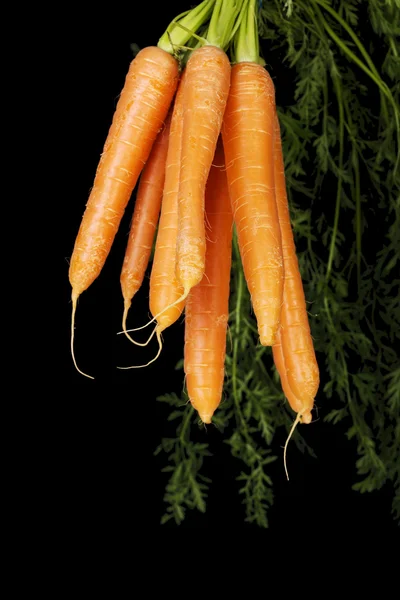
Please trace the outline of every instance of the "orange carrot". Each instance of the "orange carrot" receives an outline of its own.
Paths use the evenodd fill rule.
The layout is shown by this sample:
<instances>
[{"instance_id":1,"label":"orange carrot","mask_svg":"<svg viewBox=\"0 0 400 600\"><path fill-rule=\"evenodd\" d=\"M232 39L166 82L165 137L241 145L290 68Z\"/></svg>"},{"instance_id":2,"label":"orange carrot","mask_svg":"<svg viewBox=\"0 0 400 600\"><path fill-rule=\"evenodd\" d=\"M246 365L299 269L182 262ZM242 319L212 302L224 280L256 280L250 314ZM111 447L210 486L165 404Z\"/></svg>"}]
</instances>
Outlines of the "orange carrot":
<instances>
[{"instance_id":1,"label":"orange carrot","mask_svg":"<svg viewBox=\"0 0 400 600\"><path fill-rule=\"evenodd\" d=\"M183 132L178 204L178 231L176 269L177 277L184 289L184 298L191 289L201 281L204 273L206 246L204 218L205 187L219 136L230 84L230 65L228 57L222 49L212 45L208 45L195 49L187 62L184 95Z\"/></svg>"},{"instance_id":2,"label":"orange carrot","mask_svg":"<svg viewBox=\"0 0 400 600\"><path fill-rule=\"evenodd\" d=\"M185 335L184 368L188 393L191 402L204 423L210 423L212 415L220 403L222 395L228 314L232 232L233 221L225 169L225 161L221 140L217 146L214 161L209 174L206 189L205 210L208 227L206 251L205 272L201 282L189 292L185 312Z\"/></svg>"},{"instance_id":3,"label":"orange carrot","mask_svg":"<svg viewBox=\"0 0 400 600\"><path fill-rule=\"evenodd\" d=\"M300 415L302 422L310 422L314 400L319 384L319 372L309 325L303 288L290 219L286 188L283 157L278 117L275 116L275 145L274 160L277 209L282 236L283 256L285 273L281 325L277 341L273 348L273 353L276 366L281 378L282 386L292 409Z\"/></svg>"},{"instance_id":4,"label":"orange carrot","mask_svg":"<svg viewBox=\"0 0 400 600\"><path fill-rule=\"evenodd\" d=\"M108 255L123 214L139 175L150 153L154 141L167 115L178 82L178 63L170 54L158 47L149 47L140 51L131 63L97 170L93 186L75 243L69 270L69 277L72 288L72 298L73 310L72 314L71 349L75 365L77 367L73 352L73 342L74 320L77 300L80 294L88 288L98 276Z\"/></svg>"},{"instance_id":5,"label":"orange carrot","mask_svg":"<svg viewBox=\"0 0 400 600\"><path fill-rule=\"evenodd\" d=\"M159 339L161 332L174 323L181 315L185 302L174 303L182 296L183 290L176 278L175 270L176 260L176 245L178 222L178 202L179 174L180 170L183 120L183 89L187 71L184 71L179 85L174 104L171 122L168 150L165 171L165 181L161 208L161 212L154 257L150 278L150 309L153 317L157 322L156 333Z\"/></svg>"},{"instance_id":6,"label":"orange carrot","mask_svg":"<svg viewBox=\"0 0 400 600\"><path fill-rule=\"evenodd\" d=\"M279 325L283 293L283 264L281 236L276 205L273 158L275 99L274 86L270 76L264 68L254 62L240 62L232 68L231 79L231 87L224 118L222 132L227 168L227 176L234 218L238 236L239 247L246 280L257 321L261 345L272 345L275 341Z\"/></svg>"},{"instance_id":7,"label":"orange carrot","mask_svg":"<svg viewBox=\"0 0 400 600\"><path fill-rule=\"evenodd\" d=\"M149 260L154 237L158 222L165 179L165 167L167 155L171 116L171 111L167 117L164 127L157 137L140 178L127 246L120 278L121 285L124 302L123 329L126 330L126 318L132 299L142 284Z\"/></svg>"}]
</instances>

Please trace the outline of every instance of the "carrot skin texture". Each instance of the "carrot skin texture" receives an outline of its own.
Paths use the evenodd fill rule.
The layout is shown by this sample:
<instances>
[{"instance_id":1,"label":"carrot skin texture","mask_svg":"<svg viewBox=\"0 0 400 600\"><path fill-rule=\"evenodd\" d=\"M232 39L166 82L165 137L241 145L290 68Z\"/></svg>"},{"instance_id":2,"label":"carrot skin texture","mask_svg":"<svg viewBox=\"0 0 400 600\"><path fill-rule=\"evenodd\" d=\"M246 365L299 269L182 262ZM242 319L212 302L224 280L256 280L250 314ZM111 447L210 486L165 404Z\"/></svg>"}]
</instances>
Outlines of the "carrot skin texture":
<instances>
[{"instance_id":1,"label":"carrot skin texture","mask_svg":"<svg viewBox=\"0 0 400 600\"><path fill-rule=\"evenodd\" d=\"M168 148L171 114L169 112L164 127L155 140L152 150L140 177L130 231L120 278L121 286L125 305L129 306L133 297L142 284L149 261L160 212L165 178L165 168Z\"/></svg>"},{"instance_id":2,"label":"carrot skin texture","mask_svg":"<svg viewBox=\"0 0 400 600\"><path fill-rule=\"evenodd\" d=\"M283 294L283 264L281 234L279 225L275 194L273 155L275 100L274 86L270 76L264 68L254 63L242 62L232 67L230 92L226 108L222 132L226 160L228 181L234 219L237 231L240 252L245 276L257 322L261 344L266 346L274 344L279 326Z\"/></svg>"},{"instance_id":3,"label":"carrot skin texture","mask_svg":"<svg viewBox=\"0 0 400 600\"><path fill-rule=\"evenodd\" d=\"M205 188L219 136L230 85L230 65L228 57L224 51L214 46L204 46L195 50L189 59L186 68L186 77L184 91L184 106L181 168L179 186L178 208L177 275L186 292L201 281L204 273L206 246L204 216Z\"/></svg>"},{"instance_id":4,"label":"carrot skin texture","mask_svg":"<svg viewBox=\"0 0 400 600\"><path fill-rule=\"evenodd\" d=\"M170 306L183 295L183 290L176 278L176 245L178 222L178 196L183 122L182 118L183 112L183 88L186 75L184 71L179 84L172 112L167 156L165 170L165 180L161 206L161 212L155 248L154 258L150 278L150 310L154 318L157 314L158 328L160 332L174 323L182 313L186 301Z\"/></svg>"},{"instance_id":5,"label":"carrot skin texture","mask_svg":"<svg viewBox=\"0 0 400 600\"><path fill-rule=\"evenodd\" d=\"M286 188L283 155L278 117L276 115L275 124L275 154L274 158L276 189L276 193L279 221L281 229L285 275L281 324L277 346L273 348L274 360L281 378L283 389L292 408L299 413L312 410L319 385L319 371L310 330L302 281L300 273L290 218Z\"/></svg>"},{"instance_id":6,"label":"carrot skin texture","mask_svg":"<svg viewBox=\"0 0 400 600\"><path fill-rule=\"evenodd\" d=\"M233 219L225 170L222 143L218 143L213 164L210 171L206 189L205 209L208 226L206 252L205 273L201 282L190 291L185 310L185 332L184 365L188 395L193 406L198 412L203 423L210 423L213 414L220 403L223 389L227 326L229 311L229 292L231 261Z\"/></svg>"},{"instance_id":7,"label":"carrot skin texture","mask_svg":"<svg viewBox=\"0 0 400 600\"><path fill-rule=\"evenodd\" d=\"M96 173L94 182L79 229L70 263L69 276L75 298L88 288L99 275L108 255L125 209L141 171L148 158L154 141L167 115L178 82L178 63L171 55L157 47L143 48L131 63Z\"/></svg>"}]
</instances>

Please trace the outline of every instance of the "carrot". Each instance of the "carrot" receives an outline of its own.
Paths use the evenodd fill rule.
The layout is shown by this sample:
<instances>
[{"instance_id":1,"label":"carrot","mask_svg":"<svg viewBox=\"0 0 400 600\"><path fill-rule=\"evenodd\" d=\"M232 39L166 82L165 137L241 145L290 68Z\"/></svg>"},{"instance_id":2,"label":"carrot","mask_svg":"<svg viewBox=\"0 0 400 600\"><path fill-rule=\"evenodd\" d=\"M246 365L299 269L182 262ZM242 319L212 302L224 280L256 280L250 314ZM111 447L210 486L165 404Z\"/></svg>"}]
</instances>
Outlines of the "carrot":
<instances>
[{"instance_id":1,"label":"carrot","mask_svg":"<svg viewBox=\"0 0 400 600\"><path fill-rule=\"evenodd\" d=\"M70 262L69 277L72 288L72 300L73 306L71 348L73 357L73 339L74 319L77 300L81 293L87 289L99 275L108 255L126 206L142 169L150 153L154 141L167 115L178 82L178 63L171 55L157 47L149 47L140 51L131 63L97 170L93 187L81 223ZM74 359L75 366L79 370Z\"/></svg>"},{"instance_id":2,"label":"carrot","mask_svg":"<svg viewBox=\"0 0 400 600\"><path fill-rule=\"evenodd\" d=\"M150 277L150 308L153 318L157 323L155 331L159 342L159 354L161 350L160 334L177 320L183 311L185 301L176 302L182 295L183 290L176 278L175 270L176 260L176 245L178 221L178 195L181 154L183 120L183 89L186 76L185 70L180 81L174 104L171 122L168 150L165 171L165 180L161 208L161 213L155 248L155 252Z\"/></svg>"},{"instance_id":3,"label":"carrot","mask_svg":"<svg viewBox=\"0 0 400 600\"><path fill-rule=\"evenodd\" d=\"M280 376L282 388L291 407L297 414L284 448L284 461L287 478L289 478L286 466L286 452L288 443L295 428L299 422L308 424L312 421L311 413L314 403L314 399L319 386L319 372L308 320L305 298L290 219L286 187L279 121L276 114L275 123L274 170L275 174L276 195L279 223L281 228L284 266L285 272L281 323L276 342L272 348L273 352L274 362Z\"/></svg>"},{"instance_id":4,"label":"carrot","mask_svg":"<svg viewBox=\"0 0 400 600\"><path fill-rule=\"evenodd\" d=\"M267 346L274 343L278 331L283 292L283 264L281 238L276 205L274 185L273 148L275 102L275 90L270 75L259 63L259 57L256 0L249 0L234 40L233 66L231 76L231 87L224 118L222 132L227 168L227 176L242 263L256 318L261 345Z\"/></svg>"},{"instance_id":5,"label":"carrot","mask_svg":"<svg viewBox=\"0 0 400 600\"><path fill-rule=\"evenodd\" d=\"M228 57L222 49L210 45L195 49L187 62L184 92L184 102L182 148L178 203L178 229L176 270L177 276L184 289L185 298L191 289L200 282L204 274L206 246L204 216L205 188L219 136L230 83L230 65Z\"/></svg>"},{"instance_id":6,"label":"carrot","mask_svg":"<svg viewBox=\"0 0 400 600\"><path fill-rule=\"evenodd\" d=\"M185 312L185 335L184 368L189 399L204 423L210 423L212 415L220 403L222 395L228 314L232 232L232 214L225 170L225 161L221 140L217 146L213 164L207 181L205 202L206 220L208 224L208 236L206 250L205 272L201 282L189 292Z\"/></svg>"},{"instance_id":7,"label":"carrot","mask_svg":"<svg viewBox=\"0 0 400 600\"><path fill-rule=\"evenodd\" d=\"M157 47L148 47L139 52L131 64L114 116L112 123L97 170L93 186L80 227L71 259L69 275L73 289L72 295L74 300L90 286L100 273L110 249L126 206L141 171L150 153L154 141L165 119L176 88L178 77L178 64L173 57Z\"/></svg>"},{"instance_id":8,"label":"carrot","mask_svg":"<svg viewBox=\"0 0 400 600\"><path fill-rule=\"evenodd\" d=\"M227 167L227 175L240 252L246 280L257 321L261 345L272 345L275 341L279 325L283 291L283 265L281 239L275 197L273 159L273 146L275 99L273 82L265 69L256 63L242 62L232 68L230 93L226 109L222 131Z\"/></svg>"},{"instance_id":9,"label":"carrot","mask_svg":"<svg viewBox=\"0 0 400 600\"><path fill-rule=\"evenodd\" d=\"M273 347L274 357L280 346L283 360L277 361L282 366L278 370L282 379L296 401L287 395L289 402L294 410L302 416L303 422L310 419L310 414L319 385L319 372L310 330L302 281L300 273L289 212L286 188L283 157L278 117L275 116L275 148L274 161L276 188L276 196L279 220L282 236L284 266L285 270L283 301L279 339L276 344L277 348Z\"/></svg>"},{"instance_id":10,"label":"carrot","mask_svg":"<svg viewBox=\"0 0 400 600\"><path fill-rule=\"evenodd\" d=\"M178 17L181 27L169 32L171 26L175 26L175 20L169 26L156 47L147 47L140 51L131 63L97 170L93 186L75 243L69 270L69 277L72 288L71 351L76 369L83 374L77 367L73 351L75 313L78 298L99 275L109 253L127 203L142 169L148 158L154 141L166 117L177 86L179 71L178 61L174 57L175 53L208 18L216 0L204 0L200 5Z\"/></svg>"},{"instance_id":11,"label":"carrot","mask_svg":"<svg viewBox=\"0 0 400 600\"><path fill-rule=\"evenodd\" d=\"M142 284L149 260L154 237L159 217L165 177L165 167L168 148L171 115L171 111L167 117L164 127L157 137L152 149L148 160L141 174L129 236L122 269L120 279L124 302L123 329L126 332L126 318L133 297Z\"/></svg>"}]
</instances>

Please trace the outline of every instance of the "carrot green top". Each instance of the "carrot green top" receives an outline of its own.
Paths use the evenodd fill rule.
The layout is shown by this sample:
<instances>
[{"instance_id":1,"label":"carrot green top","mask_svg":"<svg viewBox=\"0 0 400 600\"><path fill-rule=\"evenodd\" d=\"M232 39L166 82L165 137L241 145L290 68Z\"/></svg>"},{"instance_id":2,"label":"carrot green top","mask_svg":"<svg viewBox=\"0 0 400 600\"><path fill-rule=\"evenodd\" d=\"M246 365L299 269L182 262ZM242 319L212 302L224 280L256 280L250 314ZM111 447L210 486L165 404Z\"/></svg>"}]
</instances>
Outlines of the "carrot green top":
<instances>
[{"instance_id":1,"label":"carrot green top","mask_svg":"<svg viewBox=\"0 0 400 600\"><path fill-rule=\"evenodd\" d=\"M234 37L246 12L242 9L250 0L204 0L198 6L177 16L169 25L159 41L157 46L176 56L180 55L181 51L189 49L187 45L193 46L193 40L197 40L196 46L205 45L211 45L226 50ZM206 30L205 37L199 34Z\"/></svg>"},{"instance_id":2,"label":"carrot green top","mask_svg":"<svg viewBox=\"0 0 400 600\"><path fill-rule=\"evenodd\" d=\"M181 50L198 30L207 22L213 10L216 0L204 0L199 5L188 11L186 11L175 17L159 40L158 47L173 55L179 54Z\"/></svg>"},{"instance_id":3,"label":"carrot green top","mask_svg":"<svg viewBox=\"0 0 400 600\"><path fill-rule=\"evenodd\" d=\"M208 44L216 46L226 50L236 33L243 17L244 13L242 9L245 4L248 0L216 0L209 26L206 39Z\"/></svg>"},{"instance_id":4,"label":"carrot green top","mask_svg":"<svg viewBox=\"0 0 400 600\"><path fill-rule=\"evenodd\" d=\"M260 63L259 54L258 21L258 15L257 0L245 0L246 5L235 36L233 40L233 56L234 62L249 62Z\"/></svg>"}]
</instances>

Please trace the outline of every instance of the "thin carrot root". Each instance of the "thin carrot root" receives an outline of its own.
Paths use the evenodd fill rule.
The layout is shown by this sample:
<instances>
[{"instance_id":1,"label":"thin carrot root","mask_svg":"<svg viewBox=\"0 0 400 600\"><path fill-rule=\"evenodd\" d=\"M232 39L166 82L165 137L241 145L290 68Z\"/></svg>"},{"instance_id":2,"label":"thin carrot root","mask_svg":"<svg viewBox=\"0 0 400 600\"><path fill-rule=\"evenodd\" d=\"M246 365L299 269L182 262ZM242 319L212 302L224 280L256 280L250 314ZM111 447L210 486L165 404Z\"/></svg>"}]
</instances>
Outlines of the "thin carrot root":
<instances>
[{"instance_id":1,"label":"thin carrot root","mask_svg":"<svg viewBox=\"0 0 400 600\"><path fill-rule=\"evenodd\" d=\"M75 357L74 348L74 337L75 321L75 317L77 305L78 296L74 291L72 294L72 306L71 329L71 353L74 365L77 371L84 376L91 379L95 378L85 373L78 368Z\"/></svg>"},{"instance_id":2,"label":"thin carrot root","mask_svg":"<svg viewBox=\"0 0 400 600\"><path fill-rule=\"evenodd\" d=\"M157 360L161 353L162 349L162 342L161 335L162 329L158 326L153 330L156 334L157 339L159 348L157 353L155 357L147 363L142 365L137 365L126 367L117 367L118 369L123 370L140 368L144 368L148 366Z\"/></svg>"},{"instance_id":3,"label":"thin carrot root","mask_svg":"<svg viewBox=\"0 0 400 600\"><path fill-rule=\"evenodd\" d=\"M125 301L124 306L124 311L122 321L122 327L123 331L118 333L124 333L129 340L135 345L143 347L147 346L153 337L156 332L156 326L153 330L146 342L141 343L134 340L129 334L127 330L126 325L127 316L130 306L130 301L129 303Z\"/></svg>"},{"instance_id":4,"label":"thin carrot root","mask_svg":"<svg viewBox=\"0 0 400 600\"><path fill-rule=\"evenodd\" d=\"M140 330L145 328L155 321L168 310L173 307L182 302L186 299L189 293L191 288L187 288L179 298L169 305L167 306L144 325L140 327L132 329L125 329L124 331L120 332L118 334L131 332Z\"/></svg>"},{"instance_id":5,"label":"thin carrot root","mask_svg":"<svg viewBox=\"0 0 400 600\"><path fill-rule=\"evenodd\" d=\"M288 444L294 432L294 431L298 424L302 419L302 414L298 413L296 418L292 426L286 441L284 448L284 467L287 479L289 482L289 477L288 473L286 456ZM305 414L310 414L309 411Z\"/></svg>"}]
</instances>

